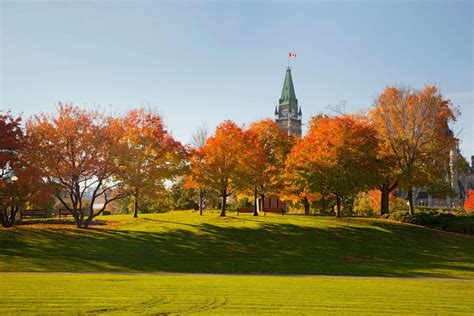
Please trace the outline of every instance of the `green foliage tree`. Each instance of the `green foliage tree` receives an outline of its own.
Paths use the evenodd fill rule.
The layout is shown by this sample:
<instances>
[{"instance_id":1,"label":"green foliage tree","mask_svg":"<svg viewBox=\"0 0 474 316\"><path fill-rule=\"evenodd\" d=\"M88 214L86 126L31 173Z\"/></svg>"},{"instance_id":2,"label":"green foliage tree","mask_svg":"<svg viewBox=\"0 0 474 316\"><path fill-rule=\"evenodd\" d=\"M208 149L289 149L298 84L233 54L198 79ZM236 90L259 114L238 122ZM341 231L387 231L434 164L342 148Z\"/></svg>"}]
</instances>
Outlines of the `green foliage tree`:
<instances>
[{"instance_id":1,"label":"green foliage tree","mask_svg":"<svg viewBox=\"0 0 474 316\"><path fill-rule=\"evenodd\" d=\"M186 187L186 179L180 179L171 186L169 194L169 198L172 209L177 210L183 210L198 209L203 205L198 202L203 203L199 196L199 190L192 188ZM196 195L199 199L197 204L196 199Z\"/></svg>"}]
</instances>

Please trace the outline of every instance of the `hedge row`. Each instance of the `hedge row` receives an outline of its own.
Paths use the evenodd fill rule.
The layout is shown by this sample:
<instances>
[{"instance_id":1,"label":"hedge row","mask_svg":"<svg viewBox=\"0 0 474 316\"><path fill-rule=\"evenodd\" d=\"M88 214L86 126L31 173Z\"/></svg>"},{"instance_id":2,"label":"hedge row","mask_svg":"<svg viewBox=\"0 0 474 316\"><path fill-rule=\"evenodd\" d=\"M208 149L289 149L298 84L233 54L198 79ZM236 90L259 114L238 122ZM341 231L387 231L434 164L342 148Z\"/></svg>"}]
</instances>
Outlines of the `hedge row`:
<instances>
[{"instance_id":1,"label":"hedge row","mask_svg":"<svg viewBox=\"0 0 474 316\"><path fill-rule=\"evenodd\" d=\"M458 215L434 211L430 211L428 212L420 212L413 215L409 215L408 212L395 212L383 215L382 217L399 221L418 225L450 232L465 234L474 235L474 216L465 214Z\"/></svg>"}]
</instances>

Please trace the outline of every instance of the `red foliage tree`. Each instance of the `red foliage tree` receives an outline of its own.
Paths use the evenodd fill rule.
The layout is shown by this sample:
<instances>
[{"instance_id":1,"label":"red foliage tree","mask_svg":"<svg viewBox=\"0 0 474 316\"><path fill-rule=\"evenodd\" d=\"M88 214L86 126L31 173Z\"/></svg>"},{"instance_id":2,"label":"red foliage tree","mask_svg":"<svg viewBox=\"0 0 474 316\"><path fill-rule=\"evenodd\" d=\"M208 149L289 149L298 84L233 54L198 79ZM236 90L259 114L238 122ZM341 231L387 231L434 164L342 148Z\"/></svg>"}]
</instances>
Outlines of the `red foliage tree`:
<instances>
[{"instance_id":1,"label":"red foliage tree","mask_svg":"<svg viewBox=\"0 0 474 316\"><path fill-rule=\"evenodd\" d=\"M95 111L90 111L73 106L60 104L56 115L37 115L27 123L28 150L30 157L34 157L35 166L41 170L41 177L46 187L65 208L71 212L79 228L87 228L96 216L100 215L111 202L126 195L120 189L121 182L115 180L121 170L115 155L119 149L120 129L114 128L113 119ZM98 209L94 209L94 205L99 198L104 202L99 205Z\"/></svg>"},{"instance_id":2,"label":"red foliage tree","mask_svg":"<svg viewBox=\"0 0 474 316\"><path fill-rule=\"evenodd\" d=\"M21 117L13 117L11 113L0 114L0 178L2 179L8 176L11 171L19 161L19 152L24 145L24 135L21 126Z\"/></svg>"},{"instance_id":3,"label":"red foliage tree","mask_svg":"<svg viewBox=\"0 0 474 316\"><path fill-rule=\"evenodd\" d=\"M20 151L24 146L24 135L21 126L21 117L13 117L10 113L0 114L0 222L3 227L11 227L15 220L17 209L12 201L14 183L17 178L14 171L20 164L20 160L19 155Z\"/></svg>"},{"instance_id":4,"label":"red foliage tree","mask_svg":"<svg viewBox=\"0 0 474 316\"><path fill-rule=\"evenodd\" d=\"M21 117L14 118L9 112L0 116L0 224L4 227L9 227L13 226L18 212L25 207L27 203L42 202L50 197L44 190L41 179L41 175L36 165L33 157L28 155L28 145L23 131L21 127Z\"/></svg>"},{"instance_id":5,"label":"red foliage tree","mask_svg":"<svg viewBox=\"0 0 474 316\"><path fill-rule=\"evenodd\" d=\"M467 199L465 200L464 205L464 209L468 212L474 212L474 190L469 190Z\"/></svg>"}]
</instances>

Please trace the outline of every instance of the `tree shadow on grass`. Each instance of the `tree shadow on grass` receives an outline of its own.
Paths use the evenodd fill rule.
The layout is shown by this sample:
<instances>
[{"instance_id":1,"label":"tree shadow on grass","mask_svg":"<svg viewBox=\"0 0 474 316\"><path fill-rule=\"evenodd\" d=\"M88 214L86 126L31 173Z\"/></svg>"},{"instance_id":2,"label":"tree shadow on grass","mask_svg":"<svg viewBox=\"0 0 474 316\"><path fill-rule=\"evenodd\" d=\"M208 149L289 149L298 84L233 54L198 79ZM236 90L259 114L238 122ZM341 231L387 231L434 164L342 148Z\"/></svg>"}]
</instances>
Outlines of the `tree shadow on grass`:
<instances>
[{"instance_id":1,"label":"tree shadow on grass","mask_svg":"<svg viewBox=\"0 0 474 316\"><path fill-rule=\"evenodd\" d=\"M283 223L260 222L259 227L225 227L204 223L195 225L187 224L182 228L156 232L149 232L95 228L87 230L64 228L38 229L24 229L12 235L4 233L0 247L0 269L4 271L152 271L220 273L268 273L297 274L405 276L474 277L474 239L440 233L419 228L378 221L368 226L357 226L341 225L333 227L309 227ZM188 230L185 226L193 226L193 231Z\"/></svg>"},{"instance_id":2,"label":"tree shadow on grass","mask_svg":"<svg viewBox=\"0 0 474 316\"><path fill-rule=\"evenodd\" d=\"M38 224L43 225L65 225L76 226L76 223L73 218L65 219L57 219L49 218L47 219L30 219L26 220L18 221L14 224L17 226L38 225ZM105 226L107 222L100 220L95 220L90 223L90 226Z\"/></svg>"}]
</instances>

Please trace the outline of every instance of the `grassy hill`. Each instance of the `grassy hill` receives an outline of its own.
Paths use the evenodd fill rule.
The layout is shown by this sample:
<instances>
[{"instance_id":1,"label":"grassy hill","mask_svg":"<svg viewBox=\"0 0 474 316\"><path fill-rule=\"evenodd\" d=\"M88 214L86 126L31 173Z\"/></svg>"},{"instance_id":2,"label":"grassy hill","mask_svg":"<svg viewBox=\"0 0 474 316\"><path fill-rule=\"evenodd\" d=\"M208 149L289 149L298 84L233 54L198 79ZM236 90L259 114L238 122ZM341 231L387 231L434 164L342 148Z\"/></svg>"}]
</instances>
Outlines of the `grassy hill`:
<instances>
[{"instance_id":1,"label":"grassy hill","mask_svg":"<svg viewBox=\"0 0 474 316\"><path fill-rule=\"evenodd\" d=\"M110 216L99 218L104 224L87 230L80 230L71 225L45 224L22 225L11 229L0 229L0 271L72 271L76 272L143 271L232 273L307 274L372 276L402 276L467 278L474 279L474 237L458 235L377 219L347 218L339 220L327 217L269 215L265 217L254 217L247 214L222 218L210 211L201 217L195 212L170 212L172 213L143 215L135 220L130 215Z\"/></svg>"}]
</instances>

